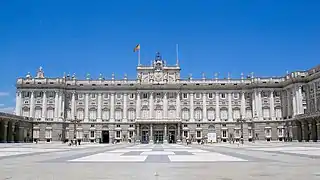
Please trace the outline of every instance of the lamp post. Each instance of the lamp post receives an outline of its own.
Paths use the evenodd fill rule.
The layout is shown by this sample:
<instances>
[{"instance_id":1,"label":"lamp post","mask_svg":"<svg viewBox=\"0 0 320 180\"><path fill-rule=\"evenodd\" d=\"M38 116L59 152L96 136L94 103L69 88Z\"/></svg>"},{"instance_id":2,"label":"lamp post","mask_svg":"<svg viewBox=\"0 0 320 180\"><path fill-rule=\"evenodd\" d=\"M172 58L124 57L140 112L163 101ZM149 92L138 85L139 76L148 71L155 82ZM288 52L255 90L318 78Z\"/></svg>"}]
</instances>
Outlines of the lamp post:
<instances>
[{"instance_id":1,"label":"lamp post","mask_svg":"<svg viewBox=\"0 0 320 180\"><path fill-rule=\"evenodd\" d=\"M240 115L240 117L237 121L239 124L240 122L241 130L241 138L240 138L242 145L244 143L243 134L243 124L245 121L242 117L242 115Z\"/></svg>"},{"instance_id":2,"label":"lamp post","mask_svg":"<svg viewBox=\"0 0 320 180\"><path fill-rule=\"evenodd\" d=\"M75 115L73 120L70 120L73 122L74 126L74 139L76 139L76 128L77 124L79 124L81 120L78 120L76 116Z\"/></svg>"}]
</instances>

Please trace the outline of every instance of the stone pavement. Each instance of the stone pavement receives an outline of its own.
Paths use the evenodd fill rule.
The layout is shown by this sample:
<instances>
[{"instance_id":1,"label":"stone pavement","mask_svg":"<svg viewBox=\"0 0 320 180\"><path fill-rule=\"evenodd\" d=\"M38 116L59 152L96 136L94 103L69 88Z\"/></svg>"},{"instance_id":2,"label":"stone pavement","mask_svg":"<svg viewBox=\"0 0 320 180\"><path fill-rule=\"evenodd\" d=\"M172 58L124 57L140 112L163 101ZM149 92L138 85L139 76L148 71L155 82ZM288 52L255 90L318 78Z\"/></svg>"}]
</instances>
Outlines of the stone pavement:
<instances>
[{"instance_id":1,"label":"stone pavement","mask_svg":"<svg viewBox=\"0 0 320 180\"><path fill-rule=\"evenodd\" d=\"M219 144L193 145L189 146L173 144L141 144L137 145L125 144L106 145L100 144L87 144L76 147L71 147L64 144L0 144L0 180L5 179L19 180L52 179L64 180L65 179L90 180L115 179L124 180L126 179L139 180L143 179L148 180L180 180L186 180L197 179L210 180L214 179L225 180L242 179L246 180L255 179L263 180L264 179L283 180L288 179L320 179L320 144L314 143L245 143L244 145L230 144Z\"/></svg>"}]
</instances>

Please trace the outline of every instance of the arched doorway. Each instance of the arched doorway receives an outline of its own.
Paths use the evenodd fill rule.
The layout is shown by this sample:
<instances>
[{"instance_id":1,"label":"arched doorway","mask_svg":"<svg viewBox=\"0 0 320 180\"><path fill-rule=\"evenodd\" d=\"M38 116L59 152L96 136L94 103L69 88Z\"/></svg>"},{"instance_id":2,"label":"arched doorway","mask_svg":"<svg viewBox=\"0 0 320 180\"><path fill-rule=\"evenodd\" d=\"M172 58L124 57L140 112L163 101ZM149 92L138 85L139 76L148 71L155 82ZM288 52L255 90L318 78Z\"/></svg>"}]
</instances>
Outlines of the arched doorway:
<instances>
[{"instance_id":1,"label":"arched doorway","mask_svg":"<svg viewBox=\"0 0 320 180\"><path fill-rule=\"evenodd\" d=\"M176 127L174 126L170 126L168 129L168 136L169 134L168 139L169 141L167 142L172 143L176 143Z\"/></svg>"},{"instance_id":2,"label":"arched doorway","mask_svg":"<svg viewBox=\"0 0 320 180\"><path fill-rule=\"evenodd\" d=\"M107 125L105 125L102 127L101 136L100 143L109 143L110 141L109 129Z\"/></svg>"},{"instance_id":3,"label":"arched doorway","mask_svg":"<svg viewBox=\"0 0 320 180\"><path fill-rule=\"evenodd\" d=\"M147 126L143 126L141 129L141 143L147 144L148 142L149 144L149 128Z\"/></svg>"}]
</instances>

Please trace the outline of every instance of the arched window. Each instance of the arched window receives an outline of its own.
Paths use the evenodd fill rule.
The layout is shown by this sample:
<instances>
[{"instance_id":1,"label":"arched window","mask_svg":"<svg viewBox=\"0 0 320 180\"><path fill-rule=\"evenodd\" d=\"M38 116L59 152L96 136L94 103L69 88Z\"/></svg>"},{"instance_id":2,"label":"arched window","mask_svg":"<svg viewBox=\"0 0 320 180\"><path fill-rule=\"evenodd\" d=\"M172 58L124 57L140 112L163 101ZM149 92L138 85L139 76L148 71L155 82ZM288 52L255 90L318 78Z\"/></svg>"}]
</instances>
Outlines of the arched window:
<instances>
[{"instance_id":1,"label":"arched window","mask_svg":"<svg viewBox=\"0 0 320 180\"><path fill-rule=\"evenodd\" d=\"M84 118L84 109L80 108L81 109L77 109L77 119L83 120Z\"/></svg>"},{"instance_id":2,"label":"arched window","mask_svg":"<svg viewBox=\"0 0 320 180\"><path fill-rule=\"evenodd\" d=\"M122 118L122 109L119 108L115 110L115 120L120 121Z\"/></svg>"},{"instance_id":3,"label":"arched window","mask_svg":"<svg viewBox=\"0 0 320 180\"><path fill-rule=\"evenodd\" d=\"M132 109L132 108L128 110L128 119L130 120L134 120L135 118L135 109Z\"/></svg>"},{"instance_id":4,"label":"arched window","mask_svg":"<svg viewBox=\"0 0 320 180\"><path fill-rule=\"evenodd\" d=\"M197 120L201 120L202 118L202 109L200 108L196 108L194 111L194 119Z\"/></svg>"},{"instance_id":5,"label":"arched window","mask_svg":"<svg viewBox=\"0 0 320 180\"><path fill-rule=\"evenodd\" d=\"M104 121L109 120L110 116L110 112L108 108L107 110L106 108L102 110L102 120Z\"/></svg>"},{"instance_id":6,"label":"arched window","mask_svg":"<svg viewBox=\"0 0 320 180\"><path fill-rule=\"evenodd\" d=\"M92 121L96 120L97 114L97 110L95 108L91 108L89 111L89 120Z\"/></svg>"},{"instance_id":7,"label":"arched window","mask_svg":"<svg viewBox=\"0 0 320 180\"><path fill-rule=\"evenodd\" d=\"M189 109L185 108L183 109L182 110L182 119L185 120L189 120L190 116L189 118Z\"/></svg>"},{"instance_id":8,"label":"arched window","mask_svg":"<svg viewBox=\"0 0 320 180\"><path fill-rule=\"evenodd\" d=\"M207 111L207 116L208 120L214 120L215 118L215 110L213 108L209 108Z\"/></svg>"}]
</instances>

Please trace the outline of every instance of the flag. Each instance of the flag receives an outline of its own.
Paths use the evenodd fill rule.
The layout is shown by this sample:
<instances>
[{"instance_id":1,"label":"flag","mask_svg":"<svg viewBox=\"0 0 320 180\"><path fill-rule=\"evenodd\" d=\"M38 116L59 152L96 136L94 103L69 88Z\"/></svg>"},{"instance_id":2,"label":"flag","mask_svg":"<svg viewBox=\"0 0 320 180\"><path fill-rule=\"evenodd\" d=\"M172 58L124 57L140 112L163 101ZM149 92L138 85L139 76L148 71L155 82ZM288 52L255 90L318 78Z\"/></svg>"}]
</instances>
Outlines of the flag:
<instances>
[{"instance_id":1,"label":"flag","mask_svg":"<svg viewBox=\"0 0 320 180\"><path fill-rule=\"evenodd\" d=\"M139 50L140 50L140 44L137 44L134 49L133 51L135 52Z\"/></svg>"}]
</instances>

